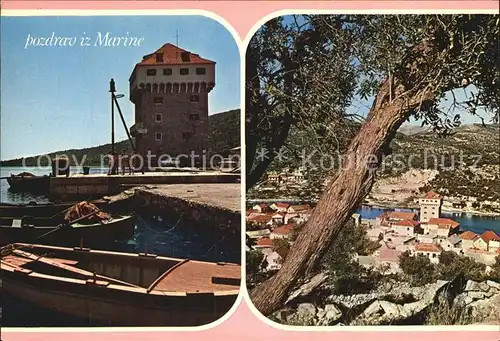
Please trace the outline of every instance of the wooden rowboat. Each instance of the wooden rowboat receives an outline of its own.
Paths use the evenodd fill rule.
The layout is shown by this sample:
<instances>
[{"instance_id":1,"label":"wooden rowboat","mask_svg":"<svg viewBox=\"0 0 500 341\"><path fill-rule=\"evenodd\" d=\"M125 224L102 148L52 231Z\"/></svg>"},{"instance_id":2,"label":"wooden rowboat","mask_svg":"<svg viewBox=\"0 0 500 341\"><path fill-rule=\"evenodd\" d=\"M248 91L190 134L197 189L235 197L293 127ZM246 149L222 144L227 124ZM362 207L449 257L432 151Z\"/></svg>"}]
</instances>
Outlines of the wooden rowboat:
<instances>
[{"instance_id":1,"label":"wooden rowboat","mask_svg":"<svg viewBox=\"0 0 500 341\"><path fill-rule=\"evenodd\" d=\"M62 313L114 326L197 326L210 323L222 317L234 304L238 294L241 278L241 265L226 263L214 263L192 260L171 258L147 254L134 254L85 249L23 244L12 244L2 248L1 273L3 293L19 298L45 308Z\"/></svg>"},{"instance_id":2,"label":"wooden rowboat","mask_svg":"<svg viewBox=\"0 0 500 341\"><path fill-rule=\"evenodd\" d=\"M50 218L28 217L21 218L17 217L0 217L0 245L17 242L26 242L31 243L36 242L39 237L43 236L40 242L52 245L61 245L76 246L83 242L83 244L92 246L101 245L117 240L122 240L129 239L133 237L136 220L134 215L126 216L115 216L108 221L92 223L86 223L82 222L62 227L52 233L47 233L57 228L60 224L64 223L63 217Z\"/></svg>"},{"instance_id":3,"label":"wooden rowboat","mask_svg":"<svg viewBox=\"0 0 500 341\"><path fill-rule=\"evenodd\" d=\"M77 204L78 202L55 203L39 204L32 202L27 204L22 204L0 203L0 217L21 217L25 216L40 217L50 217L58 214L64 211ZM106 209L110 206L107 200L99 199L101 200L94 200L89 202L101 209Z\"/></svg>"}]
</instances>

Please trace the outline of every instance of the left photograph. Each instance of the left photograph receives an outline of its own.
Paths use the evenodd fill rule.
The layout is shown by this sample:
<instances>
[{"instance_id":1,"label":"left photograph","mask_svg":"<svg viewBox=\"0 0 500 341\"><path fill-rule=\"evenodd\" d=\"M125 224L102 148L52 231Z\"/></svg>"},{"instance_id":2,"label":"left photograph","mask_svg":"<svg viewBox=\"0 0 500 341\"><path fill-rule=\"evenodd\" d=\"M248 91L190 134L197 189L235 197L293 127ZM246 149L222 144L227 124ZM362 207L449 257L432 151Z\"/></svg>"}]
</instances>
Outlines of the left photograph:
<instances>
[{"instance_id":1,"label":"left photograph","mask_svg":"<svg viewBox=\"0 0 500 341\"><path fill-rule=\"evenodd\" d=\"M124 327L201 326L217 321L233 307L240 292L241 271L240 91L240 55L237 43L228 29L212 18L195 15L133 16L4 16L1 21L1 118L0 183L1 323L2 327Z\"/></svg>"}]
</instances>

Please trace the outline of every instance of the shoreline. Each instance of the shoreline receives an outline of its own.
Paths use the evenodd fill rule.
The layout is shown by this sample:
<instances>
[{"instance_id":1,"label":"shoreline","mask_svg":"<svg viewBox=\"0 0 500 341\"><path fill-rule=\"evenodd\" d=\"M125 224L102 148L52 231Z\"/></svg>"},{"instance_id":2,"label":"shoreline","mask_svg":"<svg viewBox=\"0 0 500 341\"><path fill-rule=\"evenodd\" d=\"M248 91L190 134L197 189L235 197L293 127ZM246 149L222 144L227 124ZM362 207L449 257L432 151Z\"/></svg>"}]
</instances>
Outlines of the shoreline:
<instances>
[{"instance_id":1,"label":"shoreline","mask_svg":"<svg viewBox=\"0 0 500 341\"><path fill-rule=\"evenodd\" d=\"M382 209L405 209L418 210L418 206L406 205L402 203L384 203L372 201L368 201L370 202L360 204L361 206L365 206L373 208ZM485 217L500 218L500 213L494 212L473 211L467 210L455 209L446 207L442 207L441 211L444 213L449 213L454 214L452 213L468 215Z\"/></svg>"}]
</instances>

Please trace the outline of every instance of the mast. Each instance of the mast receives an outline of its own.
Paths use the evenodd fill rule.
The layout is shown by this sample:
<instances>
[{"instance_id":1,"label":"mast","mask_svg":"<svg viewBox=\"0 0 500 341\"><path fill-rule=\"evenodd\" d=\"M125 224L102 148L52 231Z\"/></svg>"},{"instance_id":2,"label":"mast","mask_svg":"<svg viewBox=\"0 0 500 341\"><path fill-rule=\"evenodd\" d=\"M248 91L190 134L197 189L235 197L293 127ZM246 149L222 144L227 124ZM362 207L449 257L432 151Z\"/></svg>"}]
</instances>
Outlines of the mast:
<instances>
[{"instance_id":1,"label":"mast","mask_svg":"<svg viewBox=\"0 0 500 341\"><path fill-rule=\"evenodd\" d=\"M114 122L114 105L115 101L114 94L116 90L115 87L115 83L113 77L110 82L110 88L109 92L111 93L111 141L112 153L116 152L115 151L115 141Z\"/></svg>"}]
</instances>

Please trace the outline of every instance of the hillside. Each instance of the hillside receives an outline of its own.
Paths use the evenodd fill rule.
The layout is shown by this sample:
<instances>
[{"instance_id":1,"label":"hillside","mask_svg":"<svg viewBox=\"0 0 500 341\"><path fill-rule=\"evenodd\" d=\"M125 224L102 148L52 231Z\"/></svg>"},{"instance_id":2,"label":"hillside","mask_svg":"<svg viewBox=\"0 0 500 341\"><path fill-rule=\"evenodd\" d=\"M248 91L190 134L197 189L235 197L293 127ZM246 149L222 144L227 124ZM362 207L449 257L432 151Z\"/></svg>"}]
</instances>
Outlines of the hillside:
<instances>
[{"instance_id":1,"label":"hillside","mask_svg":"<svg viewBox=\"0 0 500 341\"><path fill-rule=\"evenodd\" d=\"M427 129L422 130L418 129L397 133L391 144L392 154L384 158L374 186L372 192L371 197L383 200L403 202L408 201L420 192L432 189L446 195L453 196L473 196L482 201L500 200L500 185L499 181L500 167L500 156L499 152L500 132L498 125L491 125L472 124L457 127L451 136L441 137ZM282 193L283 195L298 196L317 196L317 189L324 180L325 171L311 170L306 169L305 175L309 182L307 186L303 186L294 193ZM293 160L288 160L288 164L275 162L271 169L276 171L285 166L296 168L301 165L300 157ZM290 141L290 144L306 148L314 143ZM341 154L347 144L347 138L340 147ZM263 194L250 191L251 196L259 196ZM327 154L335 154L335 149ZM318 161L323 153L318 153ZM276 196L280 193L272 193Z\"/></svg>"},{"instance_id":2,"label":"hillside","mask_svg":"<svg viewBox=\"0 0 500 341\"><path fill-rule=\"evenodd\" d=\"M212 154L216 153L227 154L230 149L240 145L240 108L215 114L209 116L208 125L208 152ZM97 166L101 165L101 157L107 155L111 149L111 143L87 148L63 150L45 154L51 158L57 155L74 155L75 159L79 161L86 155L86 164L92 166ZM118 152L127 153L131 153L132 149L128 140L115 142L115 148ZM22 166L22 158L1 161L0 166ZM26 166L36 166L36 159L42 155L26 158ZM43 164L40 166L47 166L47 158L42 158Z\"/></svg>"}]
</instances>

